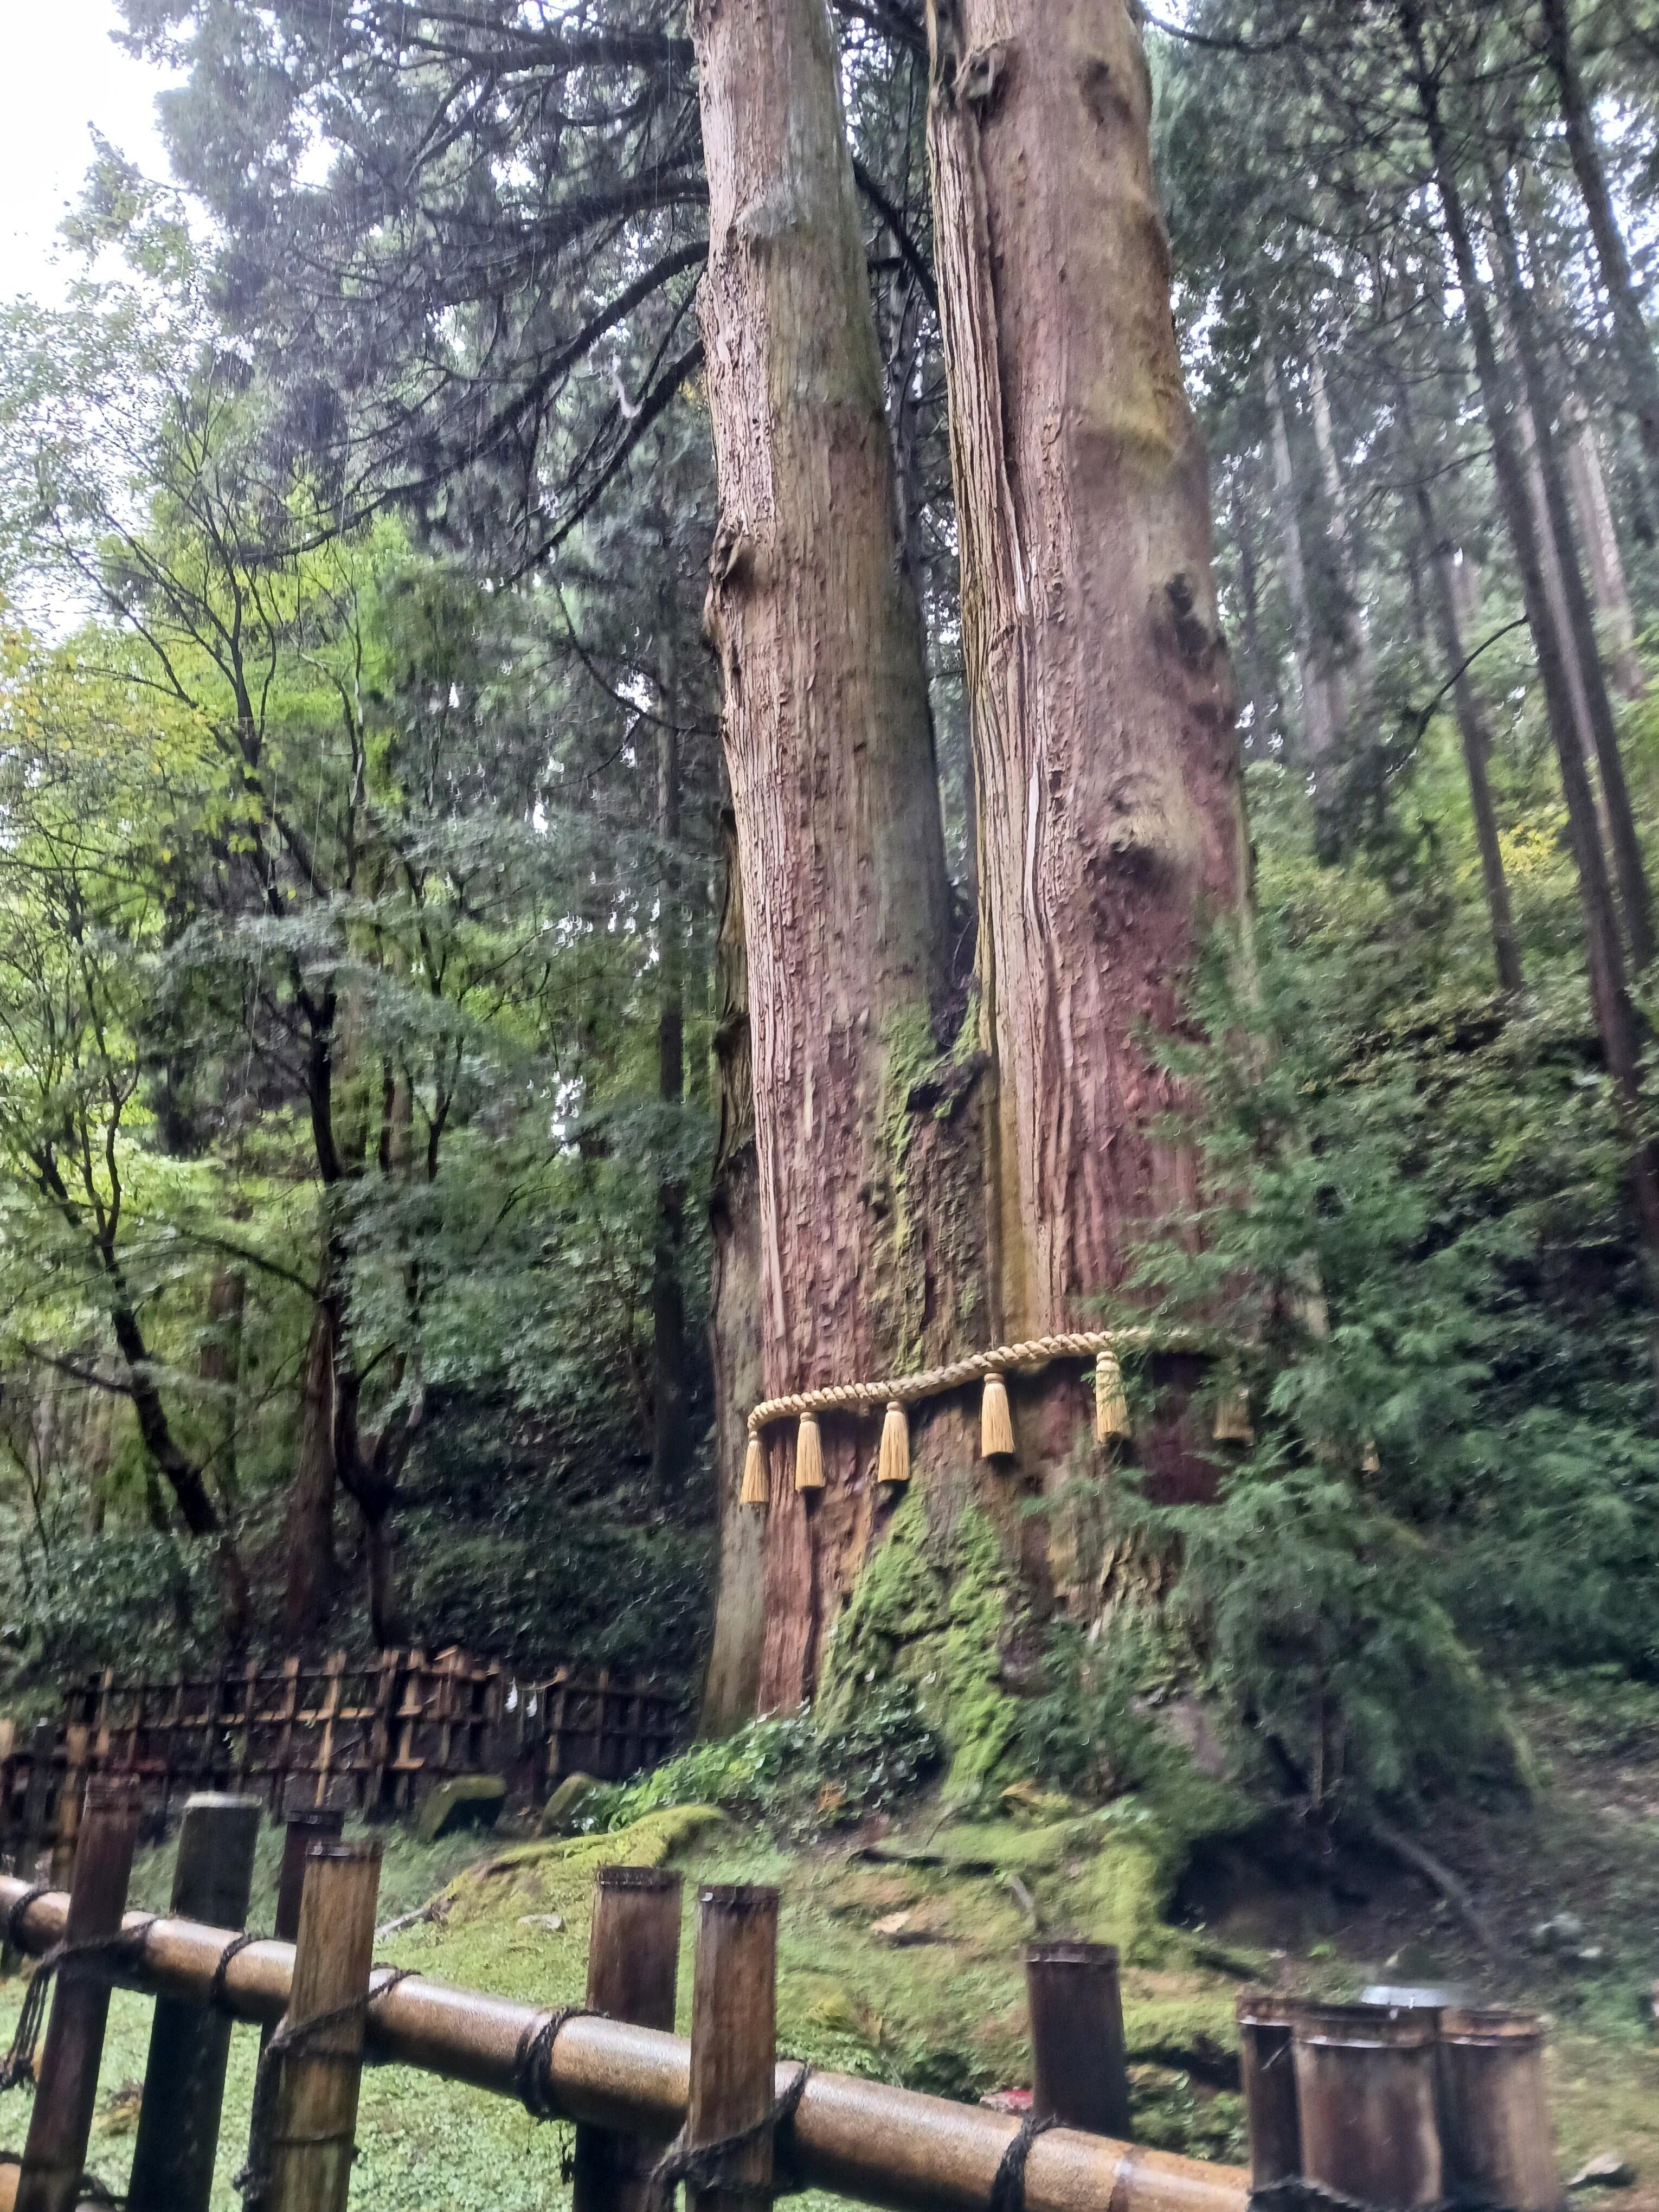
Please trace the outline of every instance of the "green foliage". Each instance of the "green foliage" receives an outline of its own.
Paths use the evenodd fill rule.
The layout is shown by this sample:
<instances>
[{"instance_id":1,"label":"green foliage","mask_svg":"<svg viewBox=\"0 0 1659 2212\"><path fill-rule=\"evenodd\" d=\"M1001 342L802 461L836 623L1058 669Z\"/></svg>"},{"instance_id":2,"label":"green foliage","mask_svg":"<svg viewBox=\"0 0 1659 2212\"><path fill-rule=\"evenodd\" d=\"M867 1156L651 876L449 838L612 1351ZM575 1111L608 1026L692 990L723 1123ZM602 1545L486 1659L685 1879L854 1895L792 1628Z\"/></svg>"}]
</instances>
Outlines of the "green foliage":
<instances>
[{"instance_id":1,"label":"green foliage","mask_svg":"<svg viewBox=\"0 0 1659 2212\"><path fill-rule=\"evenodd\" d=\"M1149 1540L1182 1547L1172 1623L1190 1637L1202 1679L1242 1728L1316 1804L1377 1796L1409 1801L1513 1765L1493 1662L1573 1656L1650 1668L1659 1570L1659 1450L1652 1442L1649 1318L1620 1171L1620 1139L1576 976L1546 974L1524 1009L1468 994L1444 964L1455 922L1390 912L1365 870L1310 875L1293 853L1266 872L1258 959L1246 988L1218 947L1195 997L1196 1039L1170 1054L1189 1085L1214 1202L1205 1211L1201 1253L1184 1233L1153 1242L1139 1273L1172 1314L1226 1317L1236 1372L1252 1387L1258 1440L1239 1463L1224 1468L1212 1506L1125 1509Z\"/></svg>"},{"instance_id":2,"label":"green foliage","mask_svg":"<svg viewBox=\"0 0 1659 2212\"><path fill-rule=\"evenodd\" d=\"M583 1802L581 1827L613 1832L666 1807L705 1804L763 1820L785 1833L804 1834L857 1821L871 1813L893 1811L912 1797L941 1765L941 1748L909 1685L899 1680L862 1699L842 1723L808 1714L760 1720L727 1738L701 1741L640 1781L599 1790Z\"/></svg>"}]
</instances>

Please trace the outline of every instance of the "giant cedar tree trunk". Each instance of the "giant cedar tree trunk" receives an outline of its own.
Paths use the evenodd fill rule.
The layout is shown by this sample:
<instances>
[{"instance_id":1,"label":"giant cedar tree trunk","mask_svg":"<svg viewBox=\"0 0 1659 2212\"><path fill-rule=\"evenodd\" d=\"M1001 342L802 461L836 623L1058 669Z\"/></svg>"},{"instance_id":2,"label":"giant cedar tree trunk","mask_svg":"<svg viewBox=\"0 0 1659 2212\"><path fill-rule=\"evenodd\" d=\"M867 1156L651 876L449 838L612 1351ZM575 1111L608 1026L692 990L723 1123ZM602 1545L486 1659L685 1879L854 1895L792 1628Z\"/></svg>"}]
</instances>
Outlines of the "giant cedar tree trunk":
<instances>
[{"instance_id":1,"label":"giant cedar tree trunk","mask_svg":"<svg viewBox=\"0 0 1659 2212\"><path fill-rule=\"evenodd\" d=\"M918 608L899 559L899 518L860 215L840 103L838 58L824 0L695 0L691 8L710 194L710 252L701 300L720 500L707 617L724 682L723 728L742 878L755 1108L761 1370L768 1395L893 1370L931 1340L959 1342L954 1237L918 1229L915 1194L897 1158L913 1074L932 1058L950 1016L948 886ZM793 1706L811 1688L823 1630L860 1562L874 1521L873 1436L842 1421L825 1425L826 1492L813 1506L793 1490L790 1437L772 1438L760 1700L766 1708Z\"/></svg>"},{"instance_id":2,"label":"giant cedar tree trunk","mask_svg":"<svg viewBox=\"0 0 1659 2212\"><path fill-rule=\"evenodd\" d=\"M1010 1335L1074 1324L1090 1298L1122 1282L1128 1245L1155 1218L1193 1204L1193 1165L1154 1133L1176 1095L1139 1032L1177 1023L1182 981L1208 923L1243 913L1248 876L1231 672L1218 623L1205 454L1186 396L1170 308L1169 248L1151 177L1149 73L1127 0L930 0L930 146L963 577L963 628L981 798L981 985L1000 1087L994 1167L1002 1327Z\"/></svg>"},{"instance_id":3,"label":"giant cedar tree trunk","mask_svg":"<svg viewBox=\"0 0 1659 2212\"><path fill-rule=\"evenodd\" d=\"M709 1205L714 1258L711 1307L711 1348L715 1410L714 1465L720 1544L716 1615L700 1718L705 1734L726 1734L753 1715L758 1704L764 1627L763 1587L766 1522L741 1504L747 1411L764 1395L762 1376L758 1203L745 949L735 819L728 810L722 820L721 907L715 951L716 991L715 1052L720 1127Z\"/></svg>"}]
</instances>

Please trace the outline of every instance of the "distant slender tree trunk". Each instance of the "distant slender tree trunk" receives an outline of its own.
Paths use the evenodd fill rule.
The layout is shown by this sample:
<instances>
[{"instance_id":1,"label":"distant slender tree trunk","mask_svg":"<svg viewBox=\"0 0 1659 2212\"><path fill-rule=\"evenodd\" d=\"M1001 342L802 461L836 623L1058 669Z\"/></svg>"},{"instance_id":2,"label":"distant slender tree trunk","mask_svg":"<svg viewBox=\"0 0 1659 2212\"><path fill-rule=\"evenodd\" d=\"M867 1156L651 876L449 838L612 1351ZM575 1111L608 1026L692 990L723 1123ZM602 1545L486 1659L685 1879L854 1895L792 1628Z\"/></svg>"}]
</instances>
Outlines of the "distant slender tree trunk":
<instances>
[{"instance_id":1,"label":"distant slender tree trunk","mask_svg":"<svg viewBox=\"0 0 1659 2212\"><path fill-rule=\"evenodd\" d=\"M1237 479L1233 486L1231 521L1238 555L1248 695L1251 710L1251 738L1264 757L1278 726L1265 671L1265 649L1261 621L1261 588L1250 501Z\"/></svg>"},{"instance_id":2,"label":"distant slender tree trunk","mask_svg":"<svg viewBox=\"0 0 1659 2212\"><path fill-rule=\"evenodd\" d=\"M1273 497L1291 617L1302 708L1303 766L1311 782L1316 811L1322 817L1333 802L1332 781L1337 750L1340 717L1316 645L1304 551L1299 502L1280 373L1270 351L1264 357L1272 467Z\"/></svg>"},{"instance_id":3,"label":"distant slender tree trunk","mask_svg":"<svg viewBox=\"0 0 1659 2212\"><path fill-rule=\"evenodd\" d=\"M681 787L678 692L672 593L658 611L661 635L657 739L658 928L659 951L658 1090L665 1115L683 1104L684 1095L684 915L680 884ZM653 1324L653 1491L660 1498L678 1489L686 1474L690 1446L687 1414L687 1370L684 1283L686 1193L683 1176L671 1165L658 1175L651 1297Z\"/></svg>"},{"instance_id":4,"label":"distant slender tree trunk","mask_svg":"<svg viewBox=\"0 0 1659 2212\"><path fill-rule=\"evenodd\" d=\"M1639 699L1645 688L1645 678L1636 644L1636 627L1627 580L1594 430L1581 398L1574 392L1564 404L1563 417L1570 484L1579 535L1588 558L1590 584L1618 688L1628 700Z\"/></svg>"},{"instance_id":5,"label":"distant slender tree trunk","mask_svg":"<svg viewBox=\"0 0 1659 2212\"><path fill-rule=\"evenodd\" d=\"M333 1407L333 1346L327 1305L320 1297L313 1305L303 1380L298 1446L288 1504L285 1532L286 1581L283 1616L285 1632L295 1638L308 1635L322 1624L331 1600L336 1569L333 1528L336 1474L332 1440Z\"/></svg>"},{"instance_id":6,"label":"distant slender tree trunk","mask_svg":"<svg viewBox=\"0 0 1659 2212\"><path fill-rule=\"evenodd\" d=\"M204 1333L198 1359L198 1377L207 1388L209 1412L214 1434L210 1465L227 1511L234 1512L237 1498L238 1389L241 1364L243 1319L246 1299L246 1279L240 1267L227 1265L215 1268L210 1279Z\"/></svg>"},{"instance_id":7,"label":"distant slender tree trunk","mask_svg":"<svg viewBox=\"0 0 1659 2212\"><path fill-rule=\"evenodd\" d=\"M1073 1324L1101 1295L1123 1285L1131 1246L1157 1219L1190 1212L1197 1197L1194 1162L1158 1126L1179 1095L1142 1035L1179 1024L1183 977L1210 922L1237 922L1246 913L1248 874L1232 677L1215 602L1206 457L1186 395L1170 306L1169 250L1151 171L1149 66L1128 0L930 0L929 141L962 568L963 629L981 796L981 999L1000 1085L994 1166L1002 1326L1015 1335Z\"/></svg>"},{"instance_id":8,"label":"distant slender tree trunk","mask_svg":"<svg viewBox=\"0 0 1659 2212\"><path fill-rule=\"evenodd\" d=\"M1516 435L1448 125L1441 109L1439 83L1429 61L1424 29L1424 0L1399 0L1397 17L1413 66L1414 87L1428 141L1448 237L1455 261L1492 440L1493 464L1502 507L1519 569L1559 763L1580 890L1593 1007L1627 1144L1632 1192L1650 1277L1659 1280L1659 1157L1644 1131L1639 1031L1630 994L1608 875L1577 726L1561 638L1551 613L1519 439Z\"/></svg>"},{"instance_id":9,"label":"distant slender tree trunk","mask_svg":"<svg viewBox=\"0 0 1659 2212\"><path fill-rule=\"evenodd\" d=\"M1344 481L1338 457L1323 363L1316 356L1310 372L1312 421L1328 521L1328 527L1333 562L1335 604L1333 627L1340 657L1340 676L1345 725L1369 702L1372 688L1370 625L1360 588L1358 552Z\"/></svg>"},{"instance_id":10,"label":"distant slender tree trunk","mask_svg":"<svg viewBox=\"0 0 1659 2212\"><path fill-rule=\"evenodd\" d=\"M967 1261L918 1208L904 1158L911 1087L954 1026L949 893L919 614L902 565L893 465L859 208L841 111L838 53L824 0L691 0L710 201L710 252L701 296L720 507L707 615L724 679L723 729L742 878L755 1104L762 1377L768 1394L890 1372L982 1313L982 1299L961 1294ZM792 1437L777 1432L770 1452L761 1703L791 1707L811 1691L824 1629L863 1559L874 1521L873 1434L842 1420L824 1425L827 1488L814 1505L792 1486Z\"/></svg>"},{"instance_id":11,"label":"distant slender tree trunk","mask_svg":"<svg viewBox=\"0 0 1659 2212\"><path fill-rule=\"evenodd\" d=\"M1583 201L1612 315L1614 338L1626 380L1627 400L1637 419L1656 494L1659 495L1659 364L1634 281L1629 254L1613 203L1573 32L1571 0L1541 0L1544 52L1557 84L1571 160Z\"/></svg>"},{"instance_id":12,"label":"distant slender tree trunk","mask_svg":"<svg viewBox=\"0 0 1659 2212\"><path fill-rule=\"evenodd\" d=\"M1656 939L1650 893L1620 746L1618 730L1602 666L1593 611L1579 559L1567 483L1555 429L1553 400L1545 374L1535 324L1536 307L1522 278L1502 177L1494 177L1490 200L1499 280L1512 331L1526 408L1530 415L1545 500L1548 538L1553 542L1567 618L1563 646L1576 659L1589 720L1610 836L1610 848L1631 957L1638 972L1655 957Z\"/></svg>"},{"instance_id":13,"label":"distant slender tree trunk","mask_svg":"<svg viewBox=\"0 0 1659 2212\"><path fill-rule=\"evenodd\" d=\"M1490 783L1490 738L1467 663L1467 649L1458 617L1454 548L1439 525L1428 485L1419 480L1415 495L1430 575L1433 606L1446 682L1450 683L1468 786L1498 981L1504 993L1518 998L1524 988L1524 976Z\"/></svg>"}]
</instances>

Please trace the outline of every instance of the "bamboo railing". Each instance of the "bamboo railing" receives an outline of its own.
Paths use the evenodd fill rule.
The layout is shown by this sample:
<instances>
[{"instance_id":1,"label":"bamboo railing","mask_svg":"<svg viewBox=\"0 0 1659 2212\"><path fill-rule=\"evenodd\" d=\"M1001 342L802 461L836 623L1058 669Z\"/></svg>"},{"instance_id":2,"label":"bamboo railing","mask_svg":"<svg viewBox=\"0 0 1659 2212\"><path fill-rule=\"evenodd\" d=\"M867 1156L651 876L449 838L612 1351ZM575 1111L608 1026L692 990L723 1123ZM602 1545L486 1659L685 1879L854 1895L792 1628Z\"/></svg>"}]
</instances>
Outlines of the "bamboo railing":
<instances>
[{"instance_id":1,"label":"bamboo railing","mask_svg":"<svg viewBox=\"0 0 1659 2212\"><path fill-rule=\"evenodd\" d=\"M792 2180L897 2212L992 2212L998 2174L1021 2124L1005 2115L849 2076L812 2072L789 2126ZM545 2091L549 2115L624 2135L666 2140L687 2121L696 2057L692 2040L612 2019L578 2015L562 2027L546 2057ZM1058 2126L1031 2142L1024 2172L1024 2212L1246 2212L1249 2179L1241 2169L1210 2165ZM498 2095L519 2096L525 2040L545 2017L534 2006L413 1976L388 1989L368 2010L365 2038L368 2053ZM203 2006L214 1996L215 1975L236 1932L182 1918L127 1916L134 1940L131 1963L115 1978L122 1985ZM236 2020L270 2025L283 2017L295 1979L295 1945L261 1940L233 1956L220 1978L221 2000ZM24 1952L39 1957L63 1938L70 1899L54 1891L15 1914L15 1932ZM0 1923L21 1904L26 1885L0 1876ZM799 2069L785 2061L769 2075L780 2097L792 2086Z\"/></svg>"}]
</instances>

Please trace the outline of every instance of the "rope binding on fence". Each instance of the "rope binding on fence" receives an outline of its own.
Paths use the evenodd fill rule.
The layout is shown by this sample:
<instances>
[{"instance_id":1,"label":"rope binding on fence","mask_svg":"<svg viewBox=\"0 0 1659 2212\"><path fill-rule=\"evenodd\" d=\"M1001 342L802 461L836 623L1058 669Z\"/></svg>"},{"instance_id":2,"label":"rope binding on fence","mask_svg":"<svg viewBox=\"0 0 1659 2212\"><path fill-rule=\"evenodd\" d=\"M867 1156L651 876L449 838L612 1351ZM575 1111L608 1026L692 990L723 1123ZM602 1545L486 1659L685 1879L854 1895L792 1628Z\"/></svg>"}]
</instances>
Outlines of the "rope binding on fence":
<instances>
[{"instance_id":1,"label":"rope binding on fence","mask_svg":"<svg viewBox=\"0 0 1659 2212\"><path fill-rule=\"evenodd\" d=\"M159 1915L143 1915L133 1924L105 1936L58 1943L42 1956L30 1977L9 2050L0 2062L0 2095L22 2085L33 2086L35 2054L52 1980L64 1967L100 1960L112 1965L136 1961L142 1954L144 1942ZM15 1902L8 1915L7 1930L9 1941L21 1926L21 1915L29 1905L48 1892L43 1887L26 1891Z\"/></svg>"},{"instance_id":2,"label":"rope binding on fence","mask_svg":"<svg viewBox=\"0 0 1659 2212\"><path fill-rule=\"evenodd\" d=\"M517 2095L532 2120L543 2124L559 2118L558 2108L551 2095L551 2063L554 2047L562 2029L572 2019L593 2016L586 2007L573 2004L542 2014L528 2025L519 2040L514 2060L514 2084Z\"/></svg>"},{"instance_id":3,"label":"rope binding on fence","mask_svg":"<svg viewBox=\"0 0 1659 2212\"><path fill-rule=\"evenodd\" d=\"M1061 2124L1058 2115L1038 2116L1033 2108L1026 2113L1016 2135L1011 2139L1000 2162L992 2187L989 2212L1025 2212L1024 2175L1030 2150L1036 2138Z\"/></svg>"},{"instance_id":4,"label":"rope binding on fence","mask_svg":"<svg viewBox=\"0 0 1659 2212\"><path fill-rule=\"evenodd\" d=\"M645 2186L645 2212L670 2212L676 2189L684 2182L693 2191L718 2189L724 2192L770 2200L799 2186L793 2179L750 2183L732 2176L727 2170L731 2160L774 2131L781 2131L793 2122L813 2069L799 2061L795 2077L755 2123L731 2136L704 2144L688 2141L689 2119L653 2168Z\"/></svg>"},{"instance_id":5,"label":"rope binding on fence","mask_svg":"<svg viewBox=\"0 0 1659 2212\"><path fill-rule=\"evenodd\" d=\"M251 2210L264 2204L272 2178L270 2154L275 2146L277 2091L282 2060L323 2033L353 2019L366 2018L369 2009L404 1981L416 1977L416 1970L377 1965L371 1967L371 1984L361 1996L301 2021L283 2021L271 2036L259 2058L254 2081L246 2162L231 2183ZM376 1985L372 1978L377 1972L386 1977Z\"/></svg>"},{"instance_id":6,"label":"rope binding on fence","mask_svg":"<svg viewBox=\"0 0 1659 2212\"><path fill-rule=\"evenodd\" d=\"M1158 1352L1218 1358L1220 1350L1212 1336L1194 1329L1139 1328L1053 1334L976 1353L945 1366L900 1377L831 1386L765 1401L750 1413L741 1504L761 1508L770 1503L763 1431L790 1418L798 1422L794 1486L799 1492L824 1488L819 1415L830 1413L859 1414L885 1407L877 1479L883 1486L902 1486L910 1478L908 1408L976 1383L982 1384L981 1454L988 1460L1012 1457L1016 1449L1006 1378L1073 1358L1095 1363L1095 1438L1104 1446L1133 1435L1133 1426L1123 1382L1122 1360L1125 1354ZM1247 1444L1255 1441L1248 1395L1241 1389L1225 1394L1217 1404L1214 1440Z\"/></svg>"}]
</instances>

